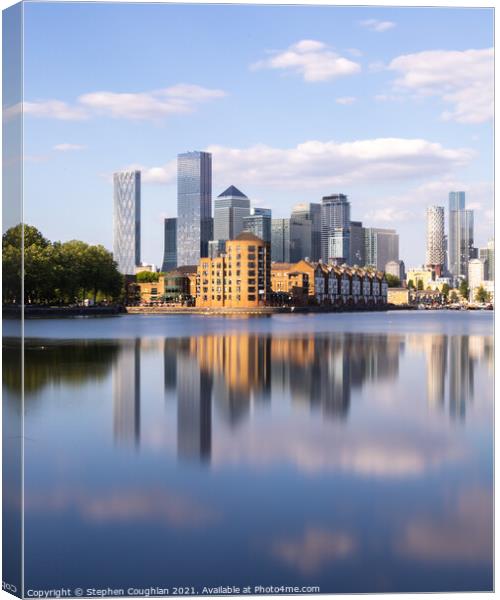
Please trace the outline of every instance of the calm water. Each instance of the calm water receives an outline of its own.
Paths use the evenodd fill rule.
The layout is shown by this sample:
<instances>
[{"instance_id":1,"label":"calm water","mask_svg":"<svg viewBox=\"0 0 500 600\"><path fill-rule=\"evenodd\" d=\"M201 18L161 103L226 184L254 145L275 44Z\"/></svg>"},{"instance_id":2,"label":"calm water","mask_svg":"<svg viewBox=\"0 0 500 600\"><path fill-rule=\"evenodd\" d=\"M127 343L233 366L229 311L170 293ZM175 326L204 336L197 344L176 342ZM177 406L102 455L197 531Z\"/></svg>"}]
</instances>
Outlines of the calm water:
<instances>
[{"instance_id":1,"label":"calm water","mask_svg":"<svg viewBox=\"0 0 500 600\"><path fill-rule=\"evenodd\" d=\"M468 590L492 590L493 319L491 313L420 313L287 315L245 320L188 316L130 316L96 319L26 321L27 347L25 397L26 588L190 586L247 585L318 585L322 592ZM4 387L10 412L19 411L15 348L8 351Z\"/></svg>"}]
</instances>

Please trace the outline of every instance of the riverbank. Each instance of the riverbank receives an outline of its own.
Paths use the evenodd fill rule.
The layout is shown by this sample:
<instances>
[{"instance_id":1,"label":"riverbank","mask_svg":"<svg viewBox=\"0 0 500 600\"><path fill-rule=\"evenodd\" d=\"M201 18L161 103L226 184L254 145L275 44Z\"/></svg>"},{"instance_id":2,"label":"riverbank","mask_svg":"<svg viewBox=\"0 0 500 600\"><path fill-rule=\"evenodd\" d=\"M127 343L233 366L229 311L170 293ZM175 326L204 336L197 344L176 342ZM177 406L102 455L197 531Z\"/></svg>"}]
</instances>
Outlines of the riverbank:
<instances>
[{"instance_id":1,"label":"riverbank","mask_svg":"<svg viewBox=\"0 0 500 600\"><path fill-rule=\"evenodd\" d=\"M24 314L25 318L73 317L82 316L107 316L123 314L127 311L123 305L100 306L32 306L26 305L24 308ZM2 306L2 314L4 318L21 318L21 307L16 305Z\"/></svg>"}]
</instances>

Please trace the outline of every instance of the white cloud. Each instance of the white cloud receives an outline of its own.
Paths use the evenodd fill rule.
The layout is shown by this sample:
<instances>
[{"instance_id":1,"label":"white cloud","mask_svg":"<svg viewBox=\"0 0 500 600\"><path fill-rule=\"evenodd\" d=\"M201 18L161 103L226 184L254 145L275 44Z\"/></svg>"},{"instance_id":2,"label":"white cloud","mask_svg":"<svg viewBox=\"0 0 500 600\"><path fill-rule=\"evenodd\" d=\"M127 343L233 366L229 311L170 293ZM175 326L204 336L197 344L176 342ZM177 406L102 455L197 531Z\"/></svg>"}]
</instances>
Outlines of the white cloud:
<instances>
[{"instance_id":1,"label":"white cloud","mask_svg":"<svg viewBox=\"0 0 500 600\"><path fill-rule=\"evenodd\" d=\"M445 103L452 106L440 115L446 120L453 120L463 123L481 123L493 118L493 48L471 49L463 51L451 51L437 50L399 56L390 62L388 69L399 73L399 77L394 83L395 89L412 93L422 96L437 96Z\"/></svg>"},{"instance_id":2,"label":"white cloud","mask_svg":"<svg viewBox=\"0 0 500 600\"><path fill-rule=\"evenodd\" d=\"M205 88L197 85L187 84L178 84L167 88L145 92L133 93L120 93L108 91L100 91L84 94L78 97L73 105L57 100L30 102L25 102L23 106L24 113L28 115L65 120L81 120L96 116L104 116L137 120L159 120L174 114L181 114L193 112L199 104L223 97L227 94L222 90Z\"/></svg>"},{"instance_id":3,"label":"white cloud","mask_svg":"<svg viewBox=\"0 0 500 600\"><path fill-rule=\"evenodd\" d=\"M339 97L335 100L337 104L345 105L349 105L354 103L355 101L356 103L357 98L353 97Z\"/></svg>"},{"instance_id":4,"label":"white cloud","mask_svg":"<svg viewBox=\"0 0 500 600\"><path fill-rule=\"evenodd\" d=\"M392 21L384 21L376 19L368 19L360 22L361 26L375 32L384 32L395 27L397 25Z\"/></svg>"},{"instance_id":5,"label":"white cloud","mask_svg":"<svg viewBox=\"0 0 500 600\"><path fill-rule=\"evenodd\" d=\"M383 207L371 210L365 213L363 218L374 223L390 223L407 221L415 217L415 213L411 210L398 208L393 206L388 207Z\"/></svg>"},{"instance_id":6,"label":"white cloud","mask_svg":"<svg viewBox=\"0 0 500 600\"><path fill-rule=\"evenodd\" d=\"M290 46L287 50L274 53L271 57L252 64L251 69L273 69L293 72L302 76L305 82L319 82L332 80L338 77L350 75L360 72L361 68L359 64L335 53L324 43L314 40L302 40Z\"/></svg>"},{"instance_id":7,"label":"white cloud","mask_svg":"<svg viewBox=\"0 0 500 600\"><path fill-rule=\"evenodd\" d=\"M71 151L75 151L82 150L86 148L86 146L77 144L66 143L62 143L54 146L53 145L53 150L64 152Z\"/></svg>"},{"instance_id":8,"label":"white cloud","mask_svg":"<svg viewBox=\"0 0 500 600\"><path fill-rule=\"evenodd\" d=\"M282 149L260 144L246 148L234 148L213 145L205 149L213 154L213 169L216 178L237 181L242 185L246 184L287 189L317 189L354 183L367 183L408 180L440 174L467 165L474 155L473 151L465 148L453 149L444 148L441 144L421 139L389 138L378 138L351 142L321 141L308 141L291 148ZM175 181L176 163L172 161L163 166L143 169L143 181L169 184Z\"/></svg>"}]
</instances>

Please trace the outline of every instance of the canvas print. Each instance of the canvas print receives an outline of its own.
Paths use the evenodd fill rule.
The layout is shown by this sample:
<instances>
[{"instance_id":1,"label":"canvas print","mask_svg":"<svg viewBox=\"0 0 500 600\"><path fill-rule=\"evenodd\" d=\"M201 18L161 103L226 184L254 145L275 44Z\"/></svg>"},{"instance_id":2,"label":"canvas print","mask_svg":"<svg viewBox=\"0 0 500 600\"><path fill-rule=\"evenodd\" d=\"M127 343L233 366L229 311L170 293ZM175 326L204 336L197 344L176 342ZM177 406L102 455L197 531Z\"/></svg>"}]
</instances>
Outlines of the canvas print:
<instances>
[{"instance_id":1,"label":"canvas print","mask_svg":"<svg viewBox=\"0 0 500 600\"><path fill-rule=\"evenodd\" d=\"M493 338L495 255L493 216L493 7L376 6L24 1L3 10L3 590L21 598L131 597L493 591Z\"/></svg>"}]
</instances>

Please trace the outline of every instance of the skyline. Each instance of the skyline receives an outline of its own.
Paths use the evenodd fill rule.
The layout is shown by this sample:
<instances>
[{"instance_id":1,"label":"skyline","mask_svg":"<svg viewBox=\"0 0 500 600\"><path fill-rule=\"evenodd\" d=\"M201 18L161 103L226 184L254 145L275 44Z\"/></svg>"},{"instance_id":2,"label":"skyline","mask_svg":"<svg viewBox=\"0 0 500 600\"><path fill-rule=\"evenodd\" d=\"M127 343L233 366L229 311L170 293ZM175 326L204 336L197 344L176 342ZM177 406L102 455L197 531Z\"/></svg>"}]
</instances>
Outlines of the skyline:
<instances>
[{"instance_id":1,"label":"skyline","mask_svg":"<svg viewBox=\"0 0 500 600\"><path fill-rule=\"evenodd\" d=\"M346 193L351 201L353 219L372 227L395 228L401 236L400 256L408 266L422 264L425 259L425 218L427 205L447 206L448 191L463 190L476 217L475 245L482 248L493 233L491 110L488 91L492 90L492 13L490 9L364 7L149 5L26 4L25 109L25 218L53 239L83 239L112 248L112 172L134 167L142 171L142 260L162 265L164 218L177 216L176 155L191 149L213 152L213 198L232 184L243 191L255 206L270 207L275 218L287 217L296 203L319 202L324 195ZM189 28L189 53L181 49ZM81 52L91 28L92 45ZM280 19L280 32L272 26Z\"/></svg>"}]
</instances>

